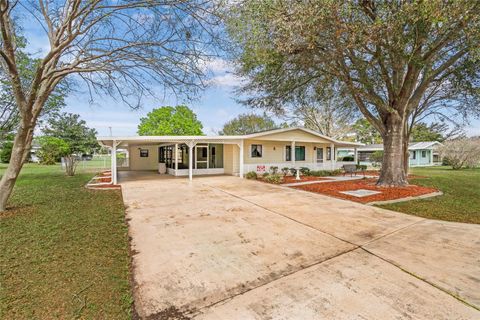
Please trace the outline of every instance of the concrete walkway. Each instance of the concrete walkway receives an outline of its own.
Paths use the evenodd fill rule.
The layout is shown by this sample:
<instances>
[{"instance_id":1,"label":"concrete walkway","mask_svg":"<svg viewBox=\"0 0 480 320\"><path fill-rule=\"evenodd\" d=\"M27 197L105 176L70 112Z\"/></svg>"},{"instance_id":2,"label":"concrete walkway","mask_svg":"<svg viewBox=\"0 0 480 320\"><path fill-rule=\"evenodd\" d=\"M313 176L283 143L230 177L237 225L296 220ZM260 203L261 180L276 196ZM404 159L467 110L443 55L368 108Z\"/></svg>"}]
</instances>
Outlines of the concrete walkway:
<instances>
[{"instance_id":1,"label":"concrete walkway","mask_svg":"<svg viewBox=\"0 0 480 320\"><path fill-rule=\"evenodd\" d=\"M139 317L151 319L474 319L480 319L480 226L429 220L297 190L227 176L195 178L191 184L188 180L146 175L136 180L132 173L121 173L131 177L121 180L134 256L135 304Z\"/></svg>"}]
</instances>

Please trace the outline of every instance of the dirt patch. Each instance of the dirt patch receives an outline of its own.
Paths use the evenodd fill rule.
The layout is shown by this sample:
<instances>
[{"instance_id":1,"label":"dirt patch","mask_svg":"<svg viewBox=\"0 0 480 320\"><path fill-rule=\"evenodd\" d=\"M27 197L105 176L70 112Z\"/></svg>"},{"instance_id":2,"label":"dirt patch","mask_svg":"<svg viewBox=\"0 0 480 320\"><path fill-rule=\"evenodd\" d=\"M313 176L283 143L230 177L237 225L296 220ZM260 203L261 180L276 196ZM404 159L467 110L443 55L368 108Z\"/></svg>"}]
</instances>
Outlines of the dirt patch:
<instances>
[{"instance_id":1,"label":"dirt patch","mask_svg":"<svg viewBox=\"0 0 480 320\"><path fill-rule=\"evenodd\" d=\"M373 178L374 179L367 179L333 182L307 185L292 187L299 189L312 192L324 194L335 197L362 203L367 203L377 201L381 201L392 200L423 195L439 191L437 189L414 185L390 188L386 187L380 187L376 185L377 179ZM341 193L343 191L353 191L360 189L369 190L381 192L378 194L361 197L357 197Z\"/></svg>"}]
</instances>

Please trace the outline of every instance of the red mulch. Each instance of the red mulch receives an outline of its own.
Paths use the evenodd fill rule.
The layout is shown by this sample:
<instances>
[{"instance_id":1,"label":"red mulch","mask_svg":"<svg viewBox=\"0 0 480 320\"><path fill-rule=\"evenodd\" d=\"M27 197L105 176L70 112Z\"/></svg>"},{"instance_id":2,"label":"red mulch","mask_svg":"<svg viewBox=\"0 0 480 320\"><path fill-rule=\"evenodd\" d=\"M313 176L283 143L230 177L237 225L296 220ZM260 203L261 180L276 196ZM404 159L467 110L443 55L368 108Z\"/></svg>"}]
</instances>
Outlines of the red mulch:
<instances>
[{"instance_id":1,"label":"red mulch","mask_svg":"<svg viewBox=\"0 0 480 320\"><path fill-rule=\"evenodd\" d=\"M311 176L300 176L300 180L296 180L295 178L297 178L294 176L286 176L285 178L284 176L283 182L280 184L293 183L302 182L311 181L330 180L332 179L327 178Z\"/></svg>"},{"instance_id":2,"label":"red mulch","mask_svg":"<svg viewBox=\"0 0 480 320\"><path fill-rule=\"evenodd\" d=\"M96 182L100 182L104 183L107 182L111 182L111 178L109 176L108 178L104 178L96 179Z\"/></svg>"},{"instance_id":3,"label":"red mulch","mask_svg":"<svg viewBox=\"0 0 480 320\"><path fill-rule=\"evenodd\" d=\"M424 187L415 185L411 185L404 187L395 187L391 188L387 187L380 187L375 185L377 179L368 179L345 181L322 183L293 187L304 190L324 194L335 197L362 203L367 203L375 201L382 201L398 199L407 197L418 196L439 191L437 189ZM361 197L356 197L340 193L340 191L352 191L362 189L380 191L381 193L369 196Z\"/></svg>"},{"instance_id":4,"label":"red mulch","mask_svg":"<svg viewBox=\"0 0 480 320\"><path fill-rule=\"evenodd\" d=\"M111 175L111 171L105 171L100 173L97 175L104 176L110 176Z\"/></svg>"}]
</instances>

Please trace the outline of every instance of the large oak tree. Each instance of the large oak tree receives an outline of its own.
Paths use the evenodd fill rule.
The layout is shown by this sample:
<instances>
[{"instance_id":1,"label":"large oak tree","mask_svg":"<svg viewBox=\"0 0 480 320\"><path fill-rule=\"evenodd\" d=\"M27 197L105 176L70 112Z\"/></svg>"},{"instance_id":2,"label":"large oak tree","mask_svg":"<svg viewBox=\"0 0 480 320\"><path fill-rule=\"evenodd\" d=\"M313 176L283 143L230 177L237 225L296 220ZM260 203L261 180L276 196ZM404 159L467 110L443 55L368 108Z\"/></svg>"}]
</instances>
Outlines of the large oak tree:
<instances>
[{"instance_id":1,"label":"large oak tree","mask_svg":"<svg viewBox=\"0 0 480 320\"><path fill-rule=\"evenodd\" d=\"M322 86L337 82L355 103L356 107L378 131L382 137L385 149L382 169L378 184L385 186L406 185L407 148L412 126L418 118L433 112L447 116L456 112L467 116L480 110L478 105L480 70L478 61L480 42L480 2L468 0L445 1L441 0L417 1L389 0L347 0L273 1L252 0L232 3L228 8L229 17L228 22L230 36L237 45L235 52L238 63L238 74L250 80L240 91L251 96L244 101L249 105L262 108L279 108L292 99L292 92L314 92Z\"/></svg>"},{"instance_id":2,"label":"large oak tree","mask_svg":"<svg viewBox=\"0 0 480 320\"><path fill-rule=\"evenodd\" d=\"M154 93L150 90L156 85L156 91L187 96L202 87L205 61L211 53L218 21L215 15L215 1L202 0L21 0L0 0L0 66L10 79L16 107L19 111L20 119L9 165L0 182L0 211L5 210L7 202L22 166L28 155L37 120L50 96L60 82L66 78L84 82L92 94L103 93L118 97L126 104L135 107L144 95ZM48 49L35 66L32 79L26 84L19 70L19 53L16 42L23 25L34 22L38 31L43 30L48 40Z\"/></svg>"}]
</instances>

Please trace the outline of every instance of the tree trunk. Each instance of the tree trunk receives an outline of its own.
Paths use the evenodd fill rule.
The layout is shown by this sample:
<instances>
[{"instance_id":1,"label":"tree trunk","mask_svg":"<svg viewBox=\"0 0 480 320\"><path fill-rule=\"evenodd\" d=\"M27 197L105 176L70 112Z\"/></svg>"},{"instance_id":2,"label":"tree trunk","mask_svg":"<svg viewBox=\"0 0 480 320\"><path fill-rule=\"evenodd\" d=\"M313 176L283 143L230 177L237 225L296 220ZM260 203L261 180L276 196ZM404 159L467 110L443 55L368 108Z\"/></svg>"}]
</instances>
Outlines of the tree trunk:
<instances>
[{"instance_id":1,"label":"tree trunk","mask_svg":"<svg viewBox=\"0 0 480 320\"><path fill-rule=\"evenodd\" d=\"M376 185L389 187L404 186L408 184L406 177L405 166L405 146L404 141L405 137L404 130L404 122L398 115L390 115L386 122L387 132L383 136L384 152L382 166L379 179Z\"/></svg>"},{"instance_id":2,"label":"tree trunk","mask_svg":"<svg viewBox=\"0 0 480 320\"><path fill-rule=\"evenodd\" d=\"M27 121L22 121L15 137L9 164L5 172L0 181L0 212L6 211L7 202L13 190L17 178L29 154L33 137L33 126L29 123L24 123Z\"/></svg>"}]
</instances>

